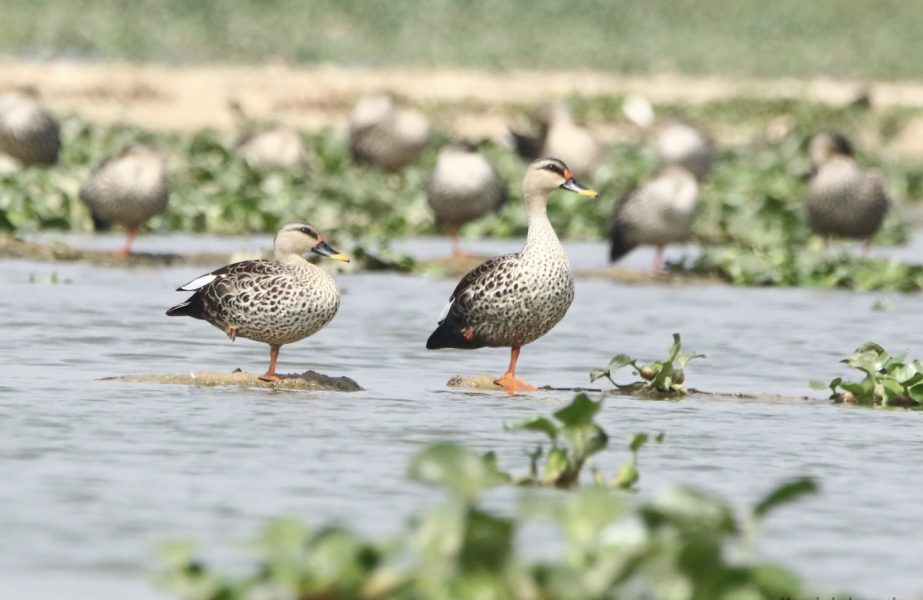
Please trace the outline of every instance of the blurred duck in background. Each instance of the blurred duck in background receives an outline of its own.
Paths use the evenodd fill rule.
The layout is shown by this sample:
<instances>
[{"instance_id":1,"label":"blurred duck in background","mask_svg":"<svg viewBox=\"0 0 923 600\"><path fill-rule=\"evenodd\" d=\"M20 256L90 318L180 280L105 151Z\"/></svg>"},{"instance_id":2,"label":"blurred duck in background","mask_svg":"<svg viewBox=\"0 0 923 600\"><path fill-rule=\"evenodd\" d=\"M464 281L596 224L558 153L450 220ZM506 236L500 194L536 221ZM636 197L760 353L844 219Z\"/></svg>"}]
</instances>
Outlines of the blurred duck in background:
<instances>
[{"instance_id":1,"label":"blurred duck in background","mask_svg":"<svg viewBox=\"0 0 923 600\"><path fill-rule=\"evenodd\" d=\"M616 203L608 227L610 243L610 261L615 262L639 245L654 245L657 249L651 271L656 274L662 270L664 246L670 243L683 242L690 238L698 199L699 187L696 177L681 165L671 165L665 167L655 176L629 192Z\"/></svg>"},{"instance_id":2,"label":"blurred duck in background","mask_svg":"<svg viewBox=\"0 0 923 600\"><path fill-rule=\"evenodd\" d=\"M0 96L0 150L13 158L23 166L43 165L54 165L58 160L61 145L59 123L42 104L38 90L30 85Z\"/></svg>"},{"instance_id":3,"label":"blurred duck in background","mask_svg":"<svg viewBox=\"0 0 923 600\"><path fill-rule=\"evenodd\" d=\"M601 147L589 130L575 123L568 107L562 103L548 103L540 106L531 117L536 131L532 133L526 133L514 127L508 128L515 150L524 158L531 161L542 157L553 156L565 162L577 176L590 176L598 164L601 156Z\"/></svg>"},{"instance_id":4,"label":"blurred duck in background","mask_svg":"<svg viewBox=\"0 0 923 600\"><path fill-rule=\"evenodd\" d=\"M864 250L869 251L872 236L878 231L890 206L891 201L885 190L881 175L874 171L863 171L855 159L852 145L844 135L833 132L821 132L812 137L809 148L812 167L808 190L807 207L810 224L816 233L824 237L826 243L831 236L864 239Z\"/></svg>"},{"instance_id":5,"label":"blurred duck in background","mask_svg":"<svg viewBox=\"0 0 923 600\"><path fill-rule=\"evenodd\" d=\"M146 145L132 144L103 162L80 187L79 197L89 207L96 231L105 230L113 223L128 228L128 237L119 255L126 257L130 256L132 243L140 226L153 216L165 211L169 197L169 185L164 158Z\"/></svg>"},{"instance_id":6,"label":"blurred duck in background","mask_svg":"<svg viewBox=\"0 0 923 600\"><path fill-rule=\"evenodd\" d=\"M236 153L252 167L259 170L285 169L292 170L299 169L307 171L310 167L310 160L301 135L297 130L278 123L266 124L258 124L247 115L239 101L231 100L229 106L241 135L236 146Z\"/></svg>"},{"instance_id":7,"label":"blurred duck in background","mask_svg":"<svg viewBox=\"0 0 923 600\"><path fill-rule=\"evenodd\" d=\"M401 105L390 95L376 95L362 98L356 105L349 119L350 150L355 161L372 165L385 170L396 171L416 161L421 155L429 140L429 122L423 113L414 108Z\"/></svg>"},{"instance_id":8,"label":"blurred duck in background","mask_svg":"<svg viewBox=\"0 0 923 600\"><path fill-rule=\"evenodd\" d=\"M623 105L623 111L627 118L644 129L654 131L654 146L659 167L681 166L694 175L699 182L704 181L711 170L715 161L716 151L714 143L710 137L689 123L673 120L655 126L655 114L652 106L646 99L636 96L627 97Z\"/></svg>"},{"instance_id":9,"label":"blurred duck in background","mask_svg":"<svg viewBox=\"0 0 923 600\"><path fill-rule=\"evenodd\" d=\"M479 153L474 145L466 142L459 142L444 146L438 153L435 167L427 187L427 199L438 224L451 239L453 257L469 256L460 249L457 230L463 225L498 210L506 201L508 194L507 187L486 157Z\"/></svg>"}]
</instances>

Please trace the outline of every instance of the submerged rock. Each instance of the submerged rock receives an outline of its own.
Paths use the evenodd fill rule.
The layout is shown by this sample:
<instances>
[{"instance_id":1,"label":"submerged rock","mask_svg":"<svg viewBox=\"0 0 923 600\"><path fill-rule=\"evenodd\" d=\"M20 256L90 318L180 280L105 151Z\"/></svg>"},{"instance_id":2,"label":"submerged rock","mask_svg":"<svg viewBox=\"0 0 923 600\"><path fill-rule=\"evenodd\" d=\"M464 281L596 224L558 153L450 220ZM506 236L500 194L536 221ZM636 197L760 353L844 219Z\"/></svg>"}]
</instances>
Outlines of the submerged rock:
<instances>
[{"instance_id":1,"label":"submerged rock","mask_svg":"<svg viewBox=\"0 0 923 600\"><path fill-rule=\"evenodd\" d=\"M282 381L277 383L264 381L253 374L238 370L231 373L215 372L193 372L181 374L149 374L117 376L104 378L104 380L137 383L150 383L207 386L227 386L313 390L352 392L364 390L352 379L344 376L334 377L322 374L312 370L306 371L300 374L278 374Z\"/></svg>"},{"instance_id":2,"label":"submerged rock","mask_svg":"<svg viewBox=\"0 0 923 600\"><path fill-rule=\"evenodd\" d=\"M498 376L487 374L476 374L478 375L465 376L457 375L451 378L446 384L450 387L454 387L480 390L497 391L504 391L504 388L494 382Z\"/></svg>"}]
</instances>

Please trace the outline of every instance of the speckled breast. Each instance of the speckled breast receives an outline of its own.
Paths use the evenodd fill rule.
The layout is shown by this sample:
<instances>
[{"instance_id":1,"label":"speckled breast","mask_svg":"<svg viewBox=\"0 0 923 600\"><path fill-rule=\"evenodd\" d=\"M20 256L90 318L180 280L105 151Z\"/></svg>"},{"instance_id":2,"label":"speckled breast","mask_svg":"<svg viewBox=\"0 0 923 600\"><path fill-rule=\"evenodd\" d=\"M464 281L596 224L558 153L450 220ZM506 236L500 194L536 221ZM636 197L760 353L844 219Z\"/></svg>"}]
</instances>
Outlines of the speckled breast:
<instances>
[{"instance_id":1,"label":"speckled breast","mask_svg":"<svg viewBox=\"0 0 923 600\"><path fill-rule=\"evenodd\" d=\"M549 332L565 315L574 299L574 281L566 256L561 260L519 260L512 268L497 272L493 281L488 280L480 291L472 314L478 316L470 322L475 332L491 346L521 346L532 342Z\"/></svg>"},{"instance_id":2,"label":"speckled breast","mask_svg":"<svg viewBox=\"0 0 923 600\"><path fill-rule=\"evenodd\" d=\"M314 334L332 320L338 310L340 301L339 292L333 279L321 270L312 267L313 271L287 266L279 274L260 278L231 278L217 282L206 298L206 308L210 323L223 330L233 325L238 336L269 344L282 345L300 340Z\"/></svg>"}]
</instances>

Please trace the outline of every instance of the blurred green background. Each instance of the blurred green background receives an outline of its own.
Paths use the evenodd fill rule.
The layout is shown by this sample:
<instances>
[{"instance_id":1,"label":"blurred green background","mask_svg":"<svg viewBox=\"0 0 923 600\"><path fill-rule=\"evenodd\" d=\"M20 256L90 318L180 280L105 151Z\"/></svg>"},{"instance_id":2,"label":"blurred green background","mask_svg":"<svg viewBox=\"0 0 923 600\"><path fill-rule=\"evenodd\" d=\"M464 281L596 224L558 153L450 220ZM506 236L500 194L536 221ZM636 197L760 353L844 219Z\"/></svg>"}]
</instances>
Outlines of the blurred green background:
<instances>
[{"instance_id":1,"label":"blurred green background","mask_svg":"<svg viewBox=\"0 0 923 600\"><path fill-rule=\"evenodd\" d=\"M646 0L642 1L592 0L569 2L554 0L236 0L2 0L0 24L0 54L38 58L62 57L180 62L259 62L274 57L298 63L330 62L358 66L459 66L489 68L591 68L630 73L673 71L685 73L753 76L846 77L865 79L904 79L921 77L923 4L918 0Z\"/></svg>"}]
</instances>

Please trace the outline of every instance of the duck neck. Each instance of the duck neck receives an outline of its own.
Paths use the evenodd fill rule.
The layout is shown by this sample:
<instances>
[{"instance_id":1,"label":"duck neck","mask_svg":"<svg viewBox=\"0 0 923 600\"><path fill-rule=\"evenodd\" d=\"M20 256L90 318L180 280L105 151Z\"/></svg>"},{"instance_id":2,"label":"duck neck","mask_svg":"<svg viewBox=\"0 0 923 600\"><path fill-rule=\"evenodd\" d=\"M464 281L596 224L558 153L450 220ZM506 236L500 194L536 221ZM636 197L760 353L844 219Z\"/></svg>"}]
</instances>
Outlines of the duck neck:
<instances>
[{"instance_id":1,"label":"duck neck","mask_svg":"<svg viewBox=\"0 0 923 600\"><path fill-rule=\"evenodd\" d=\"M526 194L526 201L528 212L528 231L526 243L523 253L527 253L539 247L548 248L560 247L560 242L547 216L546 197L538 193Z\"/></svg>"}]
</instances>

